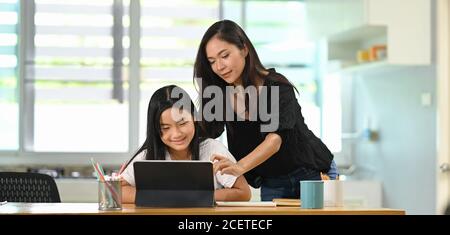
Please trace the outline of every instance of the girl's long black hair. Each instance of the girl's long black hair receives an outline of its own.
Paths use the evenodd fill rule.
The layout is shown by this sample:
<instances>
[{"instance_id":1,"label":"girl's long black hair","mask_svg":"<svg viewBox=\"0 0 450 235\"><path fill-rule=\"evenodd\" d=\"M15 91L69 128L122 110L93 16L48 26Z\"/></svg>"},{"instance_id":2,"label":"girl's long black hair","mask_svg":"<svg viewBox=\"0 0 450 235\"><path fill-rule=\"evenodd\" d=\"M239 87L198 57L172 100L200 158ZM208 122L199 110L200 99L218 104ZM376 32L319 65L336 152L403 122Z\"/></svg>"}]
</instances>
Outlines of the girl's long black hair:
<instances>
[{"instance_id":1,"label":"girl's long black hair","mask_svg":"<svg viewBox=\"0 0 450 235\"><path fill-rule=\"evenodd\" d=\"M199 124L195 121L196 111L193 103L186 91L179 87L174 85L170 85L158 89L152 96L148 105L147 118L147 134L144 143L127 163L124 169L128 166L133 159L143 151L146 150L145 160L165 160L165 155L166 147L161 138L160 116L166 110L173 107L188 110L191 114L194 121L195 133L189 147L192 156L191 160L199 160L199 145L201 141L199 136L200 130Z\"/></svg>"}]
</instances>

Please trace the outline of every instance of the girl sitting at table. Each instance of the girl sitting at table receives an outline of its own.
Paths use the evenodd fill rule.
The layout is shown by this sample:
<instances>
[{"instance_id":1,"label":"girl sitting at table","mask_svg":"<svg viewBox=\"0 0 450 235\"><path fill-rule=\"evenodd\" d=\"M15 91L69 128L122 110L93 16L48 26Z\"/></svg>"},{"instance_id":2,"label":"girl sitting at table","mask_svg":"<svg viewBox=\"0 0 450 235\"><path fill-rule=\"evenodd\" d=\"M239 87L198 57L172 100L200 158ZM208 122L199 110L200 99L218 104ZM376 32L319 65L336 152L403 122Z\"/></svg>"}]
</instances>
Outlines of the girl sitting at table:
<instances>
[{"instance_id":1,"label":"girl sitting at table","mask_svg":"<svg viewBox=\"0 0 450 235\"><path fill-rule=\"evenodd\" d=\"M159 88L152 96L149 103L147 115L147 134L145 142L128 162L121 174L123 180L122 187L122 203L134 203L136 194L134 174L133 162L139 160L184 160L211 161L213 155L218 154L224 156L232 162L236 162L236 160L222 143L213 139L199 137L200 126L194 119L196 112L192 101L186 91L181 88L174 85ZM246 180L243 176L236 176L229 174L223 174L219 171L217 171L214 178L215 192L214 196L216 201L246 201L250 200L251 192Z\"/></svg>"}]
</instances>

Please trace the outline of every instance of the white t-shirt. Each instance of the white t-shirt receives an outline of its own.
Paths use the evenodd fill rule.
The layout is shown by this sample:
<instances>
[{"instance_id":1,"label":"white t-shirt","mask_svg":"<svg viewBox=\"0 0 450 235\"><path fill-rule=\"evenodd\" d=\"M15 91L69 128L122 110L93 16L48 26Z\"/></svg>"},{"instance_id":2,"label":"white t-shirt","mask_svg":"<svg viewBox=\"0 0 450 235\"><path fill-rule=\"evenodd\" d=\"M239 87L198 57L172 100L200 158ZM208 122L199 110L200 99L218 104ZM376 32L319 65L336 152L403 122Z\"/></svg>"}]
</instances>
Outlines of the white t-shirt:
<instances>
[{"instance_id":1,"label":"white t-shirt","mask_svg":"<svg viewBox=\"0 0 450 235\"><path fill-rule=\"evenodd\" d=\"M211 161L213 154L220 155L226 157L233 162L236 162L235 158L232 155L224 145L220 142L216 140L209 138L200 143L199 150L199 155L200 161ZM223 174L223 175L219 172L217 172L214 178L215 189L226 188L231 188L234 184L237 178L236 176L227 174ZM129 163L127 167L122 174L122 178L127 181L130 185L135 186L134 171L133 162L140 160L145 160L146 149L140 153ZM171 161L168 151L165 151L165 159Z\"/></svg>"}]
</instances>

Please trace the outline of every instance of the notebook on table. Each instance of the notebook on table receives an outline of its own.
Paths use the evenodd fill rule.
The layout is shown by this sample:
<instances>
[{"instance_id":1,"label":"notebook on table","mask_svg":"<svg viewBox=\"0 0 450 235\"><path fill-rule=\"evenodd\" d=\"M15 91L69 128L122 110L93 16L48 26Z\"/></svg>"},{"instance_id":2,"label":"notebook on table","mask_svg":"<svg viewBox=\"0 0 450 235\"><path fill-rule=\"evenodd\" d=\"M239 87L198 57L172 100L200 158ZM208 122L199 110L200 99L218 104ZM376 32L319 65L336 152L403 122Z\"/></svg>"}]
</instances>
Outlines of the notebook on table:
<instances>
[{"instance_id":1,"label":"notebook on table","mask_svg":"<svg viewBox=\"0 0 450 235\"><path fill-rule=\"evenodd\" d=\"M272 202L276 204L276 206L294 206L299 207L301 204L301 200L299 199L280 198L274 198Z\"/></svg>"},{"instance_id":2,"label":"notebook on table","mask_svg":"<svg viewBox=\"0 0 450 235\"><path fill-rule=\"evenodd\" d=\"M221 207L275 207L276 205L277 204L271 201L263 201L259 202L245 201L217 201L216 204Z\"/></svg>"}]
</instances>

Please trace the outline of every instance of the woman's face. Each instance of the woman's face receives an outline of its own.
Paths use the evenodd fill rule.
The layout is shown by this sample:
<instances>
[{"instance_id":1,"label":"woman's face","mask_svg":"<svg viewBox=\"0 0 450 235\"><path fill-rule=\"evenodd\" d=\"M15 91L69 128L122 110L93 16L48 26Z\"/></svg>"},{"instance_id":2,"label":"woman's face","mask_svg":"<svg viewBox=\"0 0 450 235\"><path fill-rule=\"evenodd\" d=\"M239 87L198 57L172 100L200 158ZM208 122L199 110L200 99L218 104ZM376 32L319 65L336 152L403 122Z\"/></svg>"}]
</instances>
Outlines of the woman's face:
<instances>
[{"instance_id":1,"label":"woman's face","mask_svg":"<svg viewBox=\"0 0 450 235\"><path fill-rule=\"evenodd\" d=\"M160 118L161 138L162 142L171 150L178 151L183 151L187 150L194 136L195 132L195 128L192 115L189 112L182 109L174 108L170 108L163 111Z\"/></svg>"},{"instance_id":2,"label":"woman's face","mask_svg":"<svg viewBox=\"0 0 450 235\"><path fill-rule=\"evenodd\" d=\"M242 85L242 73L245 66L245 59L248 53L247 47L241 50L235 45L222 40L215 36L210 39L206 45L206 52L207 58L210 64L213 71L226 82L229 84L238 85Z\"/></svg>"}]
</instances>

